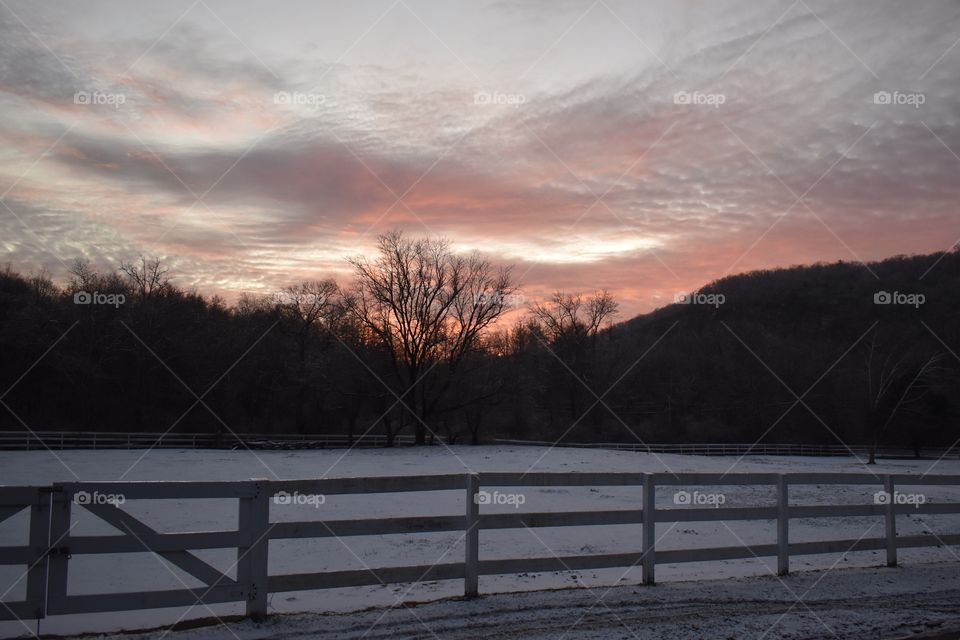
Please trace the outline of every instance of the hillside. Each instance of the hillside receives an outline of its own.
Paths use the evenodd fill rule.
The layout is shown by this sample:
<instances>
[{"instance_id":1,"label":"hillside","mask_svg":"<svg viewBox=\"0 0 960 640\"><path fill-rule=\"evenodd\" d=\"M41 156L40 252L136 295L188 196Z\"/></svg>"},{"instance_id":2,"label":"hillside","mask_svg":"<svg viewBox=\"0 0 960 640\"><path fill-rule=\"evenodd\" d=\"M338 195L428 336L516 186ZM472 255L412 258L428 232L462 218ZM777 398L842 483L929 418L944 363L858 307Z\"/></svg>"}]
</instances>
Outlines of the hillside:
<instances>
[{"instance_id":1,"label":"hillside","mask_svg":"<svg viewBox=\"0 0 960 640\"><path fill-rule=\"evenodd\" d=\"M848 263L822 264L747 273L712 282L698 292L702 301L722 299L722 304L674 304L620 324L610 331L610 341L633 346L620 360L628 362L664 333L668 335L618 387L617 402L626 412L631 404L655 410L647 435L653 439L712 439L753 441L776 423L764 439L772 441L812 441L835 443L838 436L850 442L869 443L878 432L882 439L906 443L936 441L950 445L957 436L957 350L960 346L960 252L895 258L865 265ZM887 292L891 304L878 304L874 298ZM787 412L796 400L795 393L805 401Z\"/></svg>"},{"instance_id":2,"label":"hillside","mask_svg":"<svg viewBox=\"0 0 960 640\"><path fill-rule=\"evenodd\" d=\"M481 441L496 437L570 441L884 443L912 446L951 445L960 437L960 251L946 254L893 258L868 265L836 263L753 272L720 279L695 292L689 304L674 304L600 331L578 316L553 328L535 315L508 331L495 331L455 369L441 362L426 372L423 384L438 390L426 421L409 412L391 375L389 356L358 327L340 318L335 325L306 324L294 304L245 298L232 307L165 283L154 291L140 290L121 274L86 271L62 288L47 279L0 270L0 378L9 410L0 415L1 428L237 433L411 433L418 424L453 441ZM76 304L73 296L82 289L125 298L122 304Z\"/></svg>"}]
</instances>

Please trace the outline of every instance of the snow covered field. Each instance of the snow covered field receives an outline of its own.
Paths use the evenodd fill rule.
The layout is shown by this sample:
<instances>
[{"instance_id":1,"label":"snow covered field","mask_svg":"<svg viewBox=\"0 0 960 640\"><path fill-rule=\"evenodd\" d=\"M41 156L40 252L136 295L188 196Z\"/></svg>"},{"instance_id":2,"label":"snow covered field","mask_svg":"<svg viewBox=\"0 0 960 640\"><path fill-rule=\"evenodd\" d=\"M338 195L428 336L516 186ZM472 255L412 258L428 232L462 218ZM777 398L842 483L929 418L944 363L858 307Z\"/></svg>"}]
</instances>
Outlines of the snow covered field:
<instances>
[{"instance_id":1,"label":"snow covered field","mask_svg":"<svg viewBox=\"0 0 960 640\"><path fill-rule=\"evenodd\" d=\"M570 471L782 472L865 472L865 468L852 458L709 458L576 449L495 446L483 447L458 446L448 450L442 447L343 451L204 451L186 450L57 452L60 462L48 452L0 452L0 485L41 484L57 481L117 480L129 470L124 480L241 480L257 477L286 479L495 471L525 471L536 462L535 471ZM270 542L271 574L460 561L464 553L456 532ZM626 552L639 549L640 525L483 531L480 538L482 559ZM323 505L270 505L273 521L464 513L464 491L329 497ZM173 589L200 584L150 553L106 556L79 556L71 560L70 593L88 593L148 589ZM462 595L461 580L271 595L271 612L347 612L405 602L420 602ZM201 531L236 528L236 500L130 500L123 507L159 531ZM663 524L657 526L658 549L750 545L775 541L774 522L726 522ZM166 625L178 620L240 613L240 605L219 606L49 618L41 622L41 632L61 634ZM640 487L566 488L523 489L525 502L520 511L554 511L624 509L640 505ZM480 578L480 593L552 589L583 584L596 588L640 582L638 568ZM792 542L883 536L883 518L864 517L791 521ZM772 559L657 566L657 582L767 575ZM791 489L791 504L870 504L877 486L827 487L805 486ZM883 552L858 552L843 558L829 555L792 558L792 571L883 565ZM960 515L899 517L899 535L960 533ZM946 562L947 575L960 575L960 550L942 547L899 551L903 565ZM774 504L772 487L721 487L726 506L758 506ZM23 596L22 567L0 567L0 591L8 601ZM25 543L26 513L0 523L0 546ZM925 473L933 461L882 461L871 470L877 473ZM75 535L117 532L82 509L75 509ZM207 550L196 554L225 571L234 564L235 551ZM926 488L924 493L930 502L960 501L960 488ZM27 635L24 625L0 622L0 637ZM960 474L960 460L940 461L934 473ZM658 506L673 507L674 487L658 489ZM729 582L724 585L769 584L758 590L759 597L780 584L772 577L771 582ZM484 513L514 509L509 505L483 506ZM823 582L814 589L820 598L832 597ZM482 598L475 608L511 601ZM923 571L915 575L910 584L924 584ZM409 635L428 634L422 626ZM649 593L676 593L656 588Z\"/></svg>"},{"instance_id":2,"label":"snow covered field","mask_svg":"<svg viewBox=\"0 0 960 640\"><path fill-rule=\"evenodd\" d=\"M956 640L960 634L960 573L954 565L929 566L888 569L849 569L797 574L784 578L760 577L668 583L654 587L614 587L486 596L478 600L447 600L415 606L333 615L302 614L277 617L260 624L242 621L168 633L166 640L390 640L414 638L426 640L471 640L480 637L504 640L625 639L648 640L785 639L845 639L917 637ZM153 640L159 633L117 636L113 640Z\"/></svg>"}]
</instances>

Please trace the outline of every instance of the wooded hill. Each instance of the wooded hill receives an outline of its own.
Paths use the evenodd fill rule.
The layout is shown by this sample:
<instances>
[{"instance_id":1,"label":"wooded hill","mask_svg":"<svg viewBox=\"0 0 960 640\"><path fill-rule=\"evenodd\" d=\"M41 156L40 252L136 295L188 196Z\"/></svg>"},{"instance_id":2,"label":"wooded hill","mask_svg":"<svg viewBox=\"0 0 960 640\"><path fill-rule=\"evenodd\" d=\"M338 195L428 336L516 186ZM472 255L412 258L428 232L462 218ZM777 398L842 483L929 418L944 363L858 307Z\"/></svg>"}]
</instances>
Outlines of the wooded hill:
<instances>
[{"instance_id":1,"label":"wooded hill","mask_svg":"<svg viewBox=\"0 0 960 640\"><path fill-rule=\"evenodd\" d=\"M872 264L838 263L760 271L723 278L692 294L690 303L676 304L609 326L617 303L603 294L560 295L533 308L517 326L484 325L453 363L455 346L425 349L418 381L405 380L385 339L358 313L357 283L301 283L271 298L243 298L234 306L174 287L160 262L144 260L104 274L78 262L69 282L60 287L45 277L0 270L0 375L2 428L140 431L358 433L438 433L459 441L507 437L572 441L865 443L951 445L960 435L960 251L943 254L893 258ZM79 292L98 292L99 301L74 300ZM110 304L107 295L124 296L121 304ZM505 279L497 296L512 291Z\"/></svg>"}]
</instances>

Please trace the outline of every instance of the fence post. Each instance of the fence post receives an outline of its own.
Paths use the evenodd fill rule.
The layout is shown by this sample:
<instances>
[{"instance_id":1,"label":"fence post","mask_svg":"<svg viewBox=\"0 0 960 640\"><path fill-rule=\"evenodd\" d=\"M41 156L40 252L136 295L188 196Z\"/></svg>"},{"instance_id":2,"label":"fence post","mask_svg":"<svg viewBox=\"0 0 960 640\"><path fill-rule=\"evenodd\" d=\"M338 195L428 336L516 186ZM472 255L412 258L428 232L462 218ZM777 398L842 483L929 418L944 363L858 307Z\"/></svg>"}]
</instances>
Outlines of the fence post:
<instances>
[{"instance_id":1,"label":"fence post","mask_svg":"<svg viewBox=\"0 0 960 640\"><path fill-rule=\"evenodd\" d=\"M465 530L465 545L464 596L469 597L478 597L479 557L479 531L480 527L479 514L479 503L480 475L475 473L468 473L466 480L466 507Z\"/></svg>"},{"instance_id":2,"label":"fence post","mask_svg":"<svg viewBox=\"0 0 960 640\"><path fill-rule=\"evenodd\" d=\"M46 608L48 551L51 543L50 538L50 507L52 500L52 493L43 487L35 494L35 502L31 505L29 527L29 543L32 548L38 551L39 556L29 567L27 576L26 595L28 601L37 605L34 616L38 619L45 617Z\"/></svg>"},{"instance_id":3,"label":"fence post","mask_svg":"<svg viewBox=\"0 0 960 640\"><path fill-rule=\"evenodd\" d=\"M885 513L886 535L887 567L897 567L896 521L895 500L894 498L895 488L893 476L889 475L884 475L884 488L887 498Z\"/></svg>"},{"instance_id":4,"label":"fence post","mask_svg":"<svg viewBox=\"0 0 960 640\"><path fill-rule=\"evenodd\" d=\"M655 585L655 569L656 493L655 474L645 472L643 482L642 529L642 583L648 585Z\"/></svg>"},{"instance_id":5,"label":"fence post","mask_svg":"<svg viewBox=\"0 0 960 640\"><path fill-rule=\"evenodd\" d=\"M58 606L67 596L69 551L65 544L71 529L71 512L73 497L72 493L64 490L62 486L54 483L50 499L50 527L47 564L48 568L46 609L48 615L58 613Z\"/></svg>"},{"instance_id":6,"label":"fence post","mask_svg":"<svg viewBox=\"0 0 960 640\"><path fill-rule=\"evenodd\" d=\"M237 550L237 581L246 591L246 615L255 620L261 620L267 615L268 577L268 543L270 492L267 480L257 479L252 482L253 491L252 495L241 497L239 501L238 528L242 541Z\"/></svg>"},{"instance_id":7,"label":"fence post","mask_svg":"<svg viewBox=\"0 0 960 640\"><path fill-rule=\"evenodd\" d=\"M782 576L789 574L789 503L788 484L786 476L781 473L777 478L777 575Z\"/></svg>"}]
</instances>

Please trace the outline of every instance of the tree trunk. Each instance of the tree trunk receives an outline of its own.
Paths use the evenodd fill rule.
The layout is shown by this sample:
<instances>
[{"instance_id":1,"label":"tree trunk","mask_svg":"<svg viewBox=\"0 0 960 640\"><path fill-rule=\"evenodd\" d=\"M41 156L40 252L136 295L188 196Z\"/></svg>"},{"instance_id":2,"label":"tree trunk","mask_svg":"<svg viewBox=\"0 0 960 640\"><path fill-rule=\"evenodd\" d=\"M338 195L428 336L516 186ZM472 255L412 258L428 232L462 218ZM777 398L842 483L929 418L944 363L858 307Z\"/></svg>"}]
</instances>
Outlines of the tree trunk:
<instances>
[{"instance_id":1,"label":"tree trunk","mask_svg":"<svg viewBox=\"0 0 960 640\"><path fill-rule=\"evenodd\" d=\"M425 445L427 432L427 408L425 394L422 380L411 395L413 395L416 404L414 408L416 412L414 416L416 421L415 426L415 445Z\"/></svg>"},{"instance_id":2,"label":"tree trunk","mask_svg":"<svg viewBox=\"0 0 960 640\"><path fill-rule=\"evenodd\" d=\"M480 444L480 440L479 436L482 420L482 416L477 415L479 416L475 416L470 425L471 439L471 444L475 446Z\"/></svg>"},{"instance_id":3,"label":"tree trunk","mask_svg":"<svg viewBox=\"0 0 960 640\"><path fill-rule=\"evenodd\" d=\"M296 425L296 430L298 434L304 434L306 431L306 414L305 410L306 394L306 383L301 383L297 392Z\"/></svg>"},{"instance_id":4,"label":"tree trunk","mask_svg":"<svg viewBox=\"0 0 960 640\"><path fill-rule=\"evenodd\" d=\"M386 442L385 446L391 449L394 445L395 439L395 432L392 426L391 420L388 416L384 416L383 420L385 427Z\"/></svg>"}]
</instances>

